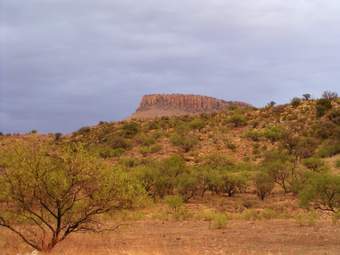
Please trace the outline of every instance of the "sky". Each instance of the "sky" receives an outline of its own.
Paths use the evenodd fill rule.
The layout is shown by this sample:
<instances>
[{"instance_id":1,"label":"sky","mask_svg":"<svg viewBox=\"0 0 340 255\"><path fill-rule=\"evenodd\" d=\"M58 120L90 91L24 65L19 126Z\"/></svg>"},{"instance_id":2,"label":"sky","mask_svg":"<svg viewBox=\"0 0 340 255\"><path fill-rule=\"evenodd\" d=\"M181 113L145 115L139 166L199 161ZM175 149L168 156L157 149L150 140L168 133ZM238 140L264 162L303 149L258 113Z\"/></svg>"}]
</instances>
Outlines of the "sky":
<instances>
[{"instance_id":1,"label":"sky","mask_svg":"<svg viewBox=\"0 0 340 255\"><path fill-rule=\"evenodd\" d=\"M135 110L143 94L158 93L185 93L206 95L228 100L240 100L260 107L271 101L285 103L295 96L309 93L318 98L325 89L340 92L340 0L164 0L0 0L0 132L26 132L35 129L41 132L72 132L83 126L93 125L101 121L123 120Z\"/></svg>"}]
</instances>

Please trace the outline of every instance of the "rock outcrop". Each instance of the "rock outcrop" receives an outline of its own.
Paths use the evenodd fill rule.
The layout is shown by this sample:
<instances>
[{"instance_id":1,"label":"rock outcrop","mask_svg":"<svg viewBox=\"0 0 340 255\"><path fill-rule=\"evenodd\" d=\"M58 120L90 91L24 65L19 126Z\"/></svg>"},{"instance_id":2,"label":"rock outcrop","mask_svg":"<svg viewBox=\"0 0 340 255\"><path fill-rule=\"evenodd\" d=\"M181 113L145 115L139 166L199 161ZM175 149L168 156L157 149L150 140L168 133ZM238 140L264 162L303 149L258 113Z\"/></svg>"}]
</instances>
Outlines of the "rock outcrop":
<instances>
[{"instance_id":1,"label":"rock outcrop","mask_svg":"<svg viewBox=\"0 0 340 255\"><path fill-rule=\"evenodd\" d=\"M204 113L210 113L224 110L226 107L237 104L237 105L246 106L247 104L239 102L223 101L225 100L217 99L212 97L196 95L176 94L152 94L143 96L140 104L137 110L131 117L137 119L142 119L158 117L166 116L181 115L190 115Z\"/></svg>"}]
</instances>

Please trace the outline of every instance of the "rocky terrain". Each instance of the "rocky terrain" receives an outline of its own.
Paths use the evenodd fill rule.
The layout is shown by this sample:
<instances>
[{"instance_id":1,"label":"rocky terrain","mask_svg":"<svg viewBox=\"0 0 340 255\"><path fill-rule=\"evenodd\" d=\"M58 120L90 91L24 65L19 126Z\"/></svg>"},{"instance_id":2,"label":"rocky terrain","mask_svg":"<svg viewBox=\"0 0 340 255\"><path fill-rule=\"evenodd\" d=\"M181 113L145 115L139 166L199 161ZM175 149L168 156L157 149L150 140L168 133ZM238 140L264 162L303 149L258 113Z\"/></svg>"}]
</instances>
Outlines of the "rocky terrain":
<instances>
[{"instance_id":1,"label":"rocky terrain","mask_svg":"<svg viewBox=\"0 0 340 255\"><path fill-rule=\"evenodd\" d=\"M139 106L135 113L130 117L133 119L145 119L164 116L169 116L190 115L204 113L209 113L221 111L232 105L244 106L248 106L246 103L229 101L218 99L212 97L196 95L176 94L152 94L143 96L143 97Z\"/></svg>"}]
</instances>

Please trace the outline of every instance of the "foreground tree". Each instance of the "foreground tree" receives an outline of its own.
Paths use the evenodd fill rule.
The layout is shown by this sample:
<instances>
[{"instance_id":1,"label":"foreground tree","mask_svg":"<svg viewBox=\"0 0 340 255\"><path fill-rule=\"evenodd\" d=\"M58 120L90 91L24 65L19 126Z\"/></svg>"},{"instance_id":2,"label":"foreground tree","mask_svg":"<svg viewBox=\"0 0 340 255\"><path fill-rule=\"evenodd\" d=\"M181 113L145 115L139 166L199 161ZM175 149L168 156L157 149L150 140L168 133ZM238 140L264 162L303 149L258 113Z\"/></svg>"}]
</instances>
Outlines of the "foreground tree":
<instances>
[{"instance_id":1,"label":"foreground tree","mask_svg":"<svg viewBox=\"0 0 340 255\"><path fill-rule=\"evenodd\" d=\"M330 211L336 213L340 211L340 176L336 175L332 175L325 173L327 174L316 174L310 177L308 182L300 193L299 196L301 205L305 207L312 207L315 209L326 211Z\"/></svg>"},{"instance_id":2,"label":"foreground tree","mask_svg":"<svg viewBox=\"0 0 340 255\"><path fill-rule=\"evenodd\" d=\"M14 144L5 151L0 151L0 227L4 227L18 235L24 242L39 251L48 251L71 234L76 232L112 230L116 227L105 227L103 223L98 220L100 215L116 210L133 206L137 202L143 193L141 187L119 170L114 169L87 153L81 145L72 145L65 147L55 147L39 141L29 141Z\"/></svg>"}]
</instances>

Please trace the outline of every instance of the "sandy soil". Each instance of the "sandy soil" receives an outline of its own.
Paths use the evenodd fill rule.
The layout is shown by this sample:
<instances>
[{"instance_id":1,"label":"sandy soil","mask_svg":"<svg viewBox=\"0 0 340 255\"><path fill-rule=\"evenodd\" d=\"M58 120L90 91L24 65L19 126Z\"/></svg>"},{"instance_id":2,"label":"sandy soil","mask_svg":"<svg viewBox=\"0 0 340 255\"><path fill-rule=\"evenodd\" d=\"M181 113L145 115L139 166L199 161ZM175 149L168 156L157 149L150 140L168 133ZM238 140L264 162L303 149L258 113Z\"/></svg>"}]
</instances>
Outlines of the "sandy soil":
<instances>
[{"instance_id":1,"label":"sandy soil","mask_svg":"<svg viewBox=\"0 0 340 255\"><path fill-rule=\"evenodd\" d=\"M151 221L134 222L114 233L92 234L76 234L56 247L52 254L65 255L83 254L88 255L96 254L139 255L153 254L158 255L177 255L188 254L193 255L204 254L208 255L219 254L227 255L231 254L240 255L301 255L305 254L312 255L340 255L340 226L335 226L328 222L319 222L314 226L302 227L292 220L267 220L265 221L230 221L225 229L218 230L209 228L209 223L200 221L173 222ZM0 231L0 241L1 254L25 254L22 247L11 234Z\"/></svg>"}]
</instances>

